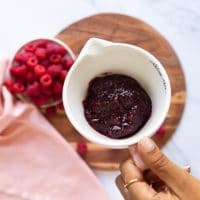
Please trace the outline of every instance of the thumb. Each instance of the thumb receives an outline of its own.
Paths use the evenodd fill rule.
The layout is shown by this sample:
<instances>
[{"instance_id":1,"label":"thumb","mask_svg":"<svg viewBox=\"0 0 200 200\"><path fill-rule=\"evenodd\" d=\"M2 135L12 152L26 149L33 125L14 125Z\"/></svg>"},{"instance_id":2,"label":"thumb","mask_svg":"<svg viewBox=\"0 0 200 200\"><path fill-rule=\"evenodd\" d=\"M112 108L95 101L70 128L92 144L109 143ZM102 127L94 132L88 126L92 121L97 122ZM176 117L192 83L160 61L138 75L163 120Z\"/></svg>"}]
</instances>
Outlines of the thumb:
<instances>
[{"instance_id":1,"label":"thumb","mask_svg":"<svg viewBox=\"0 0 200 200\"><path fill-rule=\"evenodd\" d=\"M154 141L147 137L145 137L138 143L137 147L137 151L145 165L149 168L162 180L177 194L181 194L183 190L184 191L188 184L188 179L190 179L190 175L185 171L181 168L176 165L171 161L160 151L158 147L154 142Z\"/></svg>"}]
</instances>

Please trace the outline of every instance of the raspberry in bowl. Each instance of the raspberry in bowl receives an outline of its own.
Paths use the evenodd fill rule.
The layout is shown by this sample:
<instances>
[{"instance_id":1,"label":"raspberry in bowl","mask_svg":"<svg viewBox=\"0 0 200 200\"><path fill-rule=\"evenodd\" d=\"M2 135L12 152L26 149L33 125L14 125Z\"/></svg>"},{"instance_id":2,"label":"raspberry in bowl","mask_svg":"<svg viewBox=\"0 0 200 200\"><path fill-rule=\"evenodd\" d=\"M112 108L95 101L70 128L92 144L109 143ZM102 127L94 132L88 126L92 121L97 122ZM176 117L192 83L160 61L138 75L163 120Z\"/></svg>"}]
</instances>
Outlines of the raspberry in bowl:
<instances>
[{"instance_id":1,"label":"raspberry in bowl","mask_svg":"<svg viewBox=\"0 0 200 200\"><path fill-rule=\"evenodd\" d=\"M161 125L167 115L170 104L171 96L171 90L169 78L162 64L150 53L143 49L133 45L122 43L117 43L95 38L91 38L86 43L67 76L64 83L63 90L63 102L65 110L69 120L79 133L90 141L109 148L126 148L130 145L137 143L142 137L154 135Z\"/></svg>"},{"instance_id":2,"label":"raspberry in bowl","mask_svg":"<svg viewBox=\"0 0 200 200\"><path fill-rule=\"evenodd\" d=\"M62 107L58 104L62 104L62 90L64 81L69 71L75 60L75 56L69 47L64 43L57 39L36 39L21 46L11 60L9 71L10 73L10 79L6 80L5 84L10 91L18 98L22 100L33 102L37 106L42 109L46 109L52 113L53 107Z\"/></svg>"}]
</instances>

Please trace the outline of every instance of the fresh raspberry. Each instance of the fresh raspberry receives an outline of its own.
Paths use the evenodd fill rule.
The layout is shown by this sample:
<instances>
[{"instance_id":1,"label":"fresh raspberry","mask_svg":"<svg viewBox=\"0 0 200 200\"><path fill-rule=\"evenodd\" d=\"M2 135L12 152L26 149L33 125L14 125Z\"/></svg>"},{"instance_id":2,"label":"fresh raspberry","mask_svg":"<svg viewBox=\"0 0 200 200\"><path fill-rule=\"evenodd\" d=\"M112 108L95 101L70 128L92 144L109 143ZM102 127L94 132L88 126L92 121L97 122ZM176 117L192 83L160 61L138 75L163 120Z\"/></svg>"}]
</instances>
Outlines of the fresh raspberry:
<instances>
[{"instance_id":1,"label":"fresh raspberry","mask_svg":"<svg viewBox=\"0 0 200 200\"><path fill-rule=\"evenodd\" d=\"M23 53L20 52L16 53L16 54L14 58L14 59L16 62L20 62L24 59L22 59L22 54Z\"/></svg>"},{"instance_id":2,"label":"fresh raspberry","mask_svg":"<svg viewBox=\"0 0 200 200\"><path fill-rule=\"evenodd\" d=\"M34 56L34 54L30 52L19 52L15 55L14 60L14 61L22 63L26 63L29 58L33 56Z\"/></svg>"},{"instance_id":3,"label":"fresh raspberry","mask_svg":"<svg viewBox=\"0 0 200 200\"><path fill-rule=\"evenodd\" d=\"M57 53L57 51L58 45L54 43L50 42L49 43L48 42L46 46L47 54L50 55L56 53Z\"/></svg>"},{"instance_id":4,"label":"fresh raspberry","mask_svg":"<svg viewBox=\"0 0 200 200\"><path fill-rule=\"evenodd\" d=\"M52 63L48 60L46 59L44 60L43 60L39 63L42 65L46 67L50 66L51 64Z\"/></svg>"},{"instance_id":5,"label":"fresh raspberry","mask_svg":"<svg viewBox=\"0 0 200 200\"><path fill-rule=\"evenodd\" d=\"M49 103L49 97L45 95L41 95L37 97L33 97L32 100L35 105L40 106L44 105L48 103Z\"/></svg>"},{"instance_id":6,"label":"fresh raspberry","mask_svg":"<svg viewBox=\"0 0 200 200\"><path fill-rule=\"evenodd\" d=\"M39 77L40 77L45 74L46 70L46 68L42 65L39 64L35 66L34 71L36 76Z\"/></svg>"},{"instance_id":7,"label":"fresh raspberry","mask_svg":"<svg viewBox=\"0 0 200 200\"><path fill-rule=\"evenodd\" d=\"M74 63L76 61L72 59L68 59L67 61L67 65L68 69L71 68L71 67Z\"/></svg>"},{"instance_id":8,"label":"fresh raspberry","mask_svg":"<svg viewBox=\"0 0 200 200\"><path fill-rule=\"evenodd\" d=\"M5 79L4 84L7 88L8 90L12 92L13 84L14 84L13 80L6 80Z\"/></svg>"},{"instance_id":9,"label":"fresh raspberry","mask_svg":"<svg viewBox=\"0 0 200 200\"><path fill-rule=\"evenodd\" d=\"M12 65L10 69L9 69L11 76L16 76L16 68L18 67L13 66Z\"/></svg>"},{"instance_id":10,"label":"fresh raspberry","mask_svg":"<svg viewBox=\"0 0 200 200\"><path fill-rule=\"evenodd\" d=\"M81 141L77 143L77 147L76 148L77 152L81 155L84 155L87 151L88 150L87 145L84 141Z\"/></svg>"},{"instance_id":11,"label":"fresh raspberry","mask_svg":"<svg viewBox=\"0 0 200 200\"><path fill-rule=\"evenodd\" d=\"M37 47L46 48L46 46L49 41L46 39L39 39L41 40L37 41Z\"/></svg>"},{"instance_id":12,"label":"fresh raspberry","mask_svg":"<svg viewBox=\"0 0 200 200\"><path fill-rule=\"evenodd\" d=\"M47 70L48 73L53 77L59 76L61 71L62 71L62 65L58 64L60 65L57 65L53 64L55 65L50 65Z\"/></svg>"},{"instance_id":13,"label":"fresh raspberry","mask_svg":"<svg viewBox=\"0 0 200 200\"><path fill-rule=\"evenodd\" d=\"M163 126L162 126L156 131L156 135L161 136L165 135L165 130Z\"/></svg>"},{"instance_id":14,"label":"fresh raspberry","mask_svg":"<svg viewBox=\"0 0 200 200\"><path fill-rule=\"evenodd\" d=\"M26 47L24 48L26 52L34 52L36 50L36 46L35 43L30 43L24 46Z\"/></svg>"},{"instance_id":15,"label":"fresh raspberry","mask_svg":"<svg viewBox=\"0 0 200 200\"><path fill-rule=\"evenodd\" d=\"M54 94L53 98L55 102L56 101L60 101L62 98L62 93L58 93L60 94Z\"/></svg>"},{"instance_id":16,"label":"fresh raspberry","mask_svg":"<svg viewBox=\"0 0 200 200\"><path fill-rule=\"evenodd\" d=\"M26 65L23 65L15 67L15 75L19 76L20 77L25 77L28 71L27 66Z\"/></svg>"},{"instance_id":17,"label":"fresh raspberry","mask_svg":"<svg viewBox=\"0 0 200 200\"><path fill-rule=\"evenodd\" d=\"M52 83L52 78L49 74L45 74L40 78L40 82L43 87L49 87Z\"/></svg>"},{"instance_id":18,"label":"fresh raspberry","mask_svg":"<svg viewBox=\"0 0 200 200\"><path fill-rule=\"evenodd\" d=\"M34 56L30 57L27 61L27 65L31 68L33 69L38 63L38 60L36 56Z\"/></svg>"},{"instance_id":19,"label":"fresh raspberry","mask_svg":"<svg viewBox=\"0 0 200 200\"><path fill-rule=\"evenodd\" d=\"M26 77L21 77L17 76L15 77L14 78L14 82L19 83L21 83L25 88L26 82L26 80L24 78Z\"/></svg>"},{"instance_id":20,"label":"fresh raspberry","mask_svg":"<svg viewBox=\"0 0 200 200\"><path fill-rule=\"evenodd\" d=\"M40 93L40 84L36 81L34 81L34 83L28 86L26 90L26 95L31 96L38 96Z\"/></svg>"},{"instance_id":21,"label":"fresh raspberry","mask_svg":"<svg viewBox=\"0 0 200 200\"><path fill-rule=\"evenodd\" d=\"M67 52L67 50L62 46L57 46L56 53L60 54L64 56Z\"/></svg>"},{"instance_id":22,"label":"fresh raspberry","mask_svg":"<svg viewBox=\"0 0 200 200\"><path fill-rule=\"evenodd\" d=\"M25 88L24 88L23 84L16 82L13 84L12 91L12 92L16 94L21 93L23 92Z\"/></svg>"},{"instance_id":23,"label":"fresh raspberry","mask_svg":"<svg viewBox=\"0 0 200 200\"><path fill-rule=\"evenodd\" d=\"M53 63L59 63L61 61L61 57L63 57L59 54L51 54L49 58L49 60Z\"/></svg>"},{"instance_id":24,"label":"fresh raspberry","mask_svg":"<svg viewBox=\"0 0 200 200\"><path fill-rule=\"evenodd\" d=\"M67 59L65 57L61 59L61 62L64 68L68 70L68 68Z\"/></svg>"},{"instance_id":25,"label":"fresh raspberry","mask_svg":"<svg viewBox=\"0 0 200 200\"><path fill-rule=\"evenodd\" d=\"M53 86L53 90L54 94L61 94L62 93L63 85L58 81L54 81Z\"/></svg>"},{"instance_id":26,"label":"fresh raspberry","mask_svg":"<svg viewBox=\"0 0 200 200\"><path fill-rule=\"evenodd\" d=\"M28 71L27 76L26 75L27 82L32 83L35 79L36 78L34 72L32 71Z\"/></svg>"},{"instance_id":27,"label":"fresh raspberry","mask_svg":"<svg viewBox=\"0 0 200 200\"><path fill-rule=\"evenodd\" d=\"M61 62L65 69L69 70L74 63L74 60L70 58L71 59L62 58Z\"/></svg>"},{"instance_id":28,"label":"fresh raspberry","mask_svg":"<svg viewBox=\"0 0 200 200\"><path fill-rule=\"evenodd\" d=\"M51 117L55 115L56 113L56 107L54 106L55 107L50 107L46 109L46 113L48 117Z\"/></svg>"},{"instance_id":29,"label":"fresh raspberry","mask_svg":"<svg viewBox=\"0 0 200 200\"><path fill-rule=\"evenodd\" d=\"M43 94L48 96L52 96L53 92L53 91L52 87L42 87L42 92Z\"/></svg>"},{"instance_id":30,"label":"fresh raspberry","mask_svg":"<svg viewBox=\"0 0 200 200\"><path fill-rule=\"evenodd\" d=\"M64 106L62 102L60 103L59 103L57 107L61 110L64 110Z\"/></svg>"},{"instance_id":31,"label":"fresh raspberry","mask_svg":"<svg viewBox=\"0 0 200 200\"><path fill-rule=\"evenodd\" d=\"M46 50L45 48L40 48L38 47L35 52L35 54L37 58L43 60L41 59L45 59L47 55Z\"/></svg>"},{"instance_id":32,"label":"fresh raspberry","mask_svg":"<svg viewBox=\"0 0 200 200\"><path fill-rule=\"evenodd\" d=\"M67 75L68 71L66 70L62 70L60 74L60 80L64 82L65 79Z\"/></svg>"}]
</instances>

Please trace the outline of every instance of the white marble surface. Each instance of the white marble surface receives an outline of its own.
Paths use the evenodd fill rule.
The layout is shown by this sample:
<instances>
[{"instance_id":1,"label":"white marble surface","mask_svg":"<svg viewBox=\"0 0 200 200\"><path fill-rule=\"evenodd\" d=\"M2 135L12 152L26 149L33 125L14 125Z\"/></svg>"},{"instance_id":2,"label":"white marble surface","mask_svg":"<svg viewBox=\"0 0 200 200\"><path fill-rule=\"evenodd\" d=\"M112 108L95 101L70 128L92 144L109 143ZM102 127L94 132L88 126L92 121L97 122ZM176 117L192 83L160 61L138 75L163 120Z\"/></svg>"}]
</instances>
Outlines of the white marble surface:
<instances>
[{"instance_id":1,"label":"white marble surface","mask_svg":"<svg viewBox=\"0 0 200 200\"><path fill-rule=\"evenodd\" d=\"M172 140L185 155L192 168L193 175L200 178L200 157L198 153L200 149L199 117L200 113L200 81L199 77L200 71L199 63L200 43L200 1L198 0L145 0L84 0L42 0L0 0L0 53L11 55L20 44L36 37L52 37L57 33L65 26L73 22L86 16L101 12L116 12L131 15L139 18L149 23L162 33L171 44L179 57L183 66L187 82L187 99L186 108L181 123ZM114 184L114 179L118 172L108 172L96 171L97 176L111 196L111 199L116 200L122 199Z\"/></svg>"}]
</instances>

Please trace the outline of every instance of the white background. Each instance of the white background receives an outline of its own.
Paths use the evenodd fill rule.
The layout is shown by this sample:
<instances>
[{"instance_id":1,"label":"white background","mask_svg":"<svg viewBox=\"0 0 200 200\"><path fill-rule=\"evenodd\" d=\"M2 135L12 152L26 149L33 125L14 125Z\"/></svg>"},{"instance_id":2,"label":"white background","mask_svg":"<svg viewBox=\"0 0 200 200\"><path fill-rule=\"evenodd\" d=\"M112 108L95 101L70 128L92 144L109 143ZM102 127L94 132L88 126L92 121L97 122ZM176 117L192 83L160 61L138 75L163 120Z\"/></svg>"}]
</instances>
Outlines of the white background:
<instances>
[{"instance_id":1,"label":"white background","mask_svg":"<svg viewBox=\"0 0 200 200\"><path fill-rule=\"evenodd\" d=\"M18 47L22 43L37 37L52 37L66 26L86 16L102 12L116 12L131 15L139 18L154 26L170 42L180 59L186 76L187 86L187 102L183 118L172 140L184 154L192 168L193 175L200 178L200 133L199 129L200 107L200 66L199 62L200 52L200 1L198 0L135 0L47 0L0 0L0 54L11 55ZM114 184L114 179L118 172L109 172L95 171L99 179L105 187L113 200L118 200L122 199ZM171 154L177 154L173 150Z\"/></svg>"}]
</instances>

